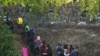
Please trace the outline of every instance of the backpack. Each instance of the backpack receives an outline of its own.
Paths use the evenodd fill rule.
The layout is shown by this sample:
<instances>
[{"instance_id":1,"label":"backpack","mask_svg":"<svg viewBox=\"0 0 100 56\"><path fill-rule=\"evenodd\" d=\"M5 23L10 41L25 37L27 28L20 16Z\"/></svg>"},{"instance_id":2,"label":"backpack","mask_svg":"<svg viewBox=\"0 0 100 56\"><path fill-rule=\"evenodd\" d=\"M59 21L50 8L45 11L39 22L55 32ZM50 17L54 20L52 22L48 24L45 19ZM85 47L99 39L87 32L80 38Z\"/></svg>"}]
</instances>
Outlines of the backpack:
<instances>
[{"instance_id":1,"label":"backpack","mask_svg":"<svg viewBox=\"0 0 100 56\"><path fill-rule=\"evenodd\" d=\"M57 49L57 54L61 54L63 51L62 47L60 46L58 46Z\"/></svg>"},{"instance_id":2,"label":"backpack","mask_svg":"<svg viewBox=\"0 0 100 56\"><path fill-rule=\"evenodd\" d=\"M28 25L26 25L24 29L27 33L30 29Z\"/></svg>"},{"instance_id":3,"label":"backpack","mask_svg":"<svg viewBox=\"0 0 100 56\"><path fill-rule=\"evenodd\" d=\"M71 52L71 56L76 56L76 54L75 50L72 50Z\"/></svg>"},{"instance_id":4,"label":"backpack","mask_svg":"<svg viewBox=\"0 0 100 56\"><path fill-rule=\"evenodd\" d=\"M17 20L17 24L23 24L23 19L19 17Z\"/></svg>"},{"instance_id":5,"label":"backpack","mask_svg":"<svg viewBox=\"0 0 100 56\"><path fill-rule=\"evenodd\" d=\"M34 28L33 30L32 28L32 32L31 33L35 34L36 33Z\"/></svg>"}]
</instances>

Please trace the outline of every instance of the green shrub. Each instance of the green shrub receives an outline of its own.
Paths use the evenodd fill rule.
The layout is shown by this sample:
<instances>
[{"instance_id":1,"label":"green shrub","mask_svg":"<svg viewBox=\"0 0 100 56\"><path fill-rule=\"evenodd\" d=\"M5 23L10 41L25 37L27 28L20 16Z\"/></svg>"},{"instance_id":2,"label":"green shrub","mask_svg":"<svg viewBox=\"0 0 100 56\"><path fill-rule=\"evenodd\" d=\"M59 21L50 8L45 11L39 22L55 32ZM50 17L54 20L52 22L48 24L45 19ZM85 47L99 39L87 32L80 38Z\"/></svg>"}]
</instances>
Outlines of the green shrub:
<instances>
[{"instance_id":1,"label":"green shrub","mask_svg":"<svg viewBox=\"0 0 100 56\"><path fill-rule=\"evenodd\" d=\"M15 37L8 28L4 25L0 25L0 56L20 56L18 50L19 49L15 47L13 42L14 42Z\"/></svg>"}]
</instances>

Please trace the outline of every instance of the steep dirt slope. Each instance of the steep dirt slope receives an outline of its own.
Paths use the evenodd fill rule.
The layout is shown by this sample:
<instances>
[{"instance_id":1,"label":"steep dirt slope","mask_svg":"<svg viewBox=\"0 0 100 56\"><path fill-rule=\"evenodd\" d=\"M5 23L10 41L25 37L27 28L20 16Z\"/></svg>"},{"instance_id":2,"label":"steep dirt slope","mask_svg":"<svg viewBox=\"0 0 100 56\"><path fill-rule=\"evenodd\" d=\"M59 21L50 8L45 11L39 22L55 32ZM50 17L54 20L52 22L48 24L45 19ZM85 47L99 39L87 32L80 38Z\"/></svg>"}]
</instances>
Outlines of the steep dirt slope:
<instances>
[{"instance_id":1,"label":"steep dirt slope","mask_svg":"<svg viewBox=\"0 0 100 56\"><path fill-rule=\"evenodd\" d=\"M100 43L100 30L98 29L83 29L69 28L63 28L55 29L43 28L45 29L41 28L37 28L37 33L39 33L42 39L42 40L46 40L47 43L50 43L54 50L52 51L55 51L55 46L56 48L57 43L61 43L62 45L65 44L69 44L78 45L80 48L81 56L100 56L99 51L100 53L100 47L99 49Z\"/></svg>"}]
</instances>

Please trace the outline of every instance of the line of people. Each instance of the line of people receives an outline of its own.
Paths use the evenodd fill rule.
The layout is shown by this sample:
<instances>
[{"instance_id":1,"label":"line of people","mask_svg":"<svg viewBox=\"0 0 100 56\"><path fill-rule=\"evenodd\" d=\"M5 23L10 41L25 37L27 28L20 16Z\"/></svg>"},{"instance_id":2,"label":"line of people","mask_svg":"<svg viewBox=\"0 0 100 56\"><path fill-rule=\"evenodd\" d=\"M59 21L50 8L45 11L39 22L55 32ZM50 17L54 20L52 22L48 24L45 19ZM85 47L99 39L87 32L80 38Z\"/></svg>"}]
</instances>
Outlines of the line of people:
<instances>
[{"instance_id":1,"label":"line of people","mask_svg":"<svg viewBox=\"0 0 100 56\"><path fill-rule=\"evenodd\" d=\"M34 39L34 41L33 46L35 46L30 48L30 49L34 55L35 56L53 56L53 50L51 49L55 49L51 47L49 43L48 45L44 40L43 42L38 34L36 37L36 39ZM77 46L73 47L73 45L69 45L65 44L63 47L61 44L58 44L56 47L55 52L56 50L56 56L79 56L79 47Z\"/></svg>"},{"instance_id":2,"label":"line of people","mask_svg":"<svg viewBox=\"0 0 100 56\"><path fill-rule=\"evenodd\" d=\"M58 44L56 48L56 52L57 56L79 56L79 47L78 46L74 47L72 46L74 45L69 45L65 44L63 48L63 46L60 45L62 44Z\"/></svg>"},{"instance_id":3,"label":"line of people","mask_svg":"<svg viewBox=\"0 0 100 56\"><path fill-rule=\"evenodd\" d=\"M34 56L52 56L52 52L53 54L52 49L50 45L51 44L46 44L46 42L41 40L41 38L38 34L36 35L36 33L35 29L30 29L29 25L27 24L26 24L23 26L22 27L23 23L23 19L19 17L17 21L17 23L18 29L23 28L22 30L23 30L22 34L23 33L22 35L25 39L25 41L27 45L28 47L29 45L30 51L30 52L34 54ZM70 46L66 44L65 46L64 44L64 47L60 45L62 44L59 44L57 45L55 51L56 49L56 55L59 56L79 56L79 47L75 47L75 49L71 44ZM13 32L14 25L12 21L10 21L10 19L5 20L8 21L6 23ZM35 34L36 36L36 37L35 39Z\"/></svg>"},{"instance_id":4,"label":"line of people","mask_svg":"<svg viewBox=\"0 0 100 56\"><path fill-rule=\"evenodd\" d=\"M29 44L30 48L30 50L34 55L35 56L53 56L53 49L52 51L53 48L49 45L51 44L47 44L44 40L43 42L38 34L34 40L32 38L33 42L30 42L30 46ZM58 44L56 47L55 52L56 50L56 55L59 56L79 56L79 47L77 46L73 47L73 45L69 45L65 44L63 47L61 44Z\"/></svg>"},{"instance_id":5,"label":"line of people","mask_svg":"<svg viewBox=\"0 0 100 56\"><path fill-rule=\"evenodd\" d=\"M24 29L23 33L23 37L25 37L25 39L27 46L29 46L31 54L33 53L34 56L39 56L37 55L42 56L52 56L52 50L50 45L48 43L47 45L45 41L42 42L41 38L40 37L38 34L36 34L36 32L34 29L30 29L29 25L25 24L27 25L25 25L23 31ZM36 39L35 36L35 34L36 35Z\"/></svg>"}]
</instances>

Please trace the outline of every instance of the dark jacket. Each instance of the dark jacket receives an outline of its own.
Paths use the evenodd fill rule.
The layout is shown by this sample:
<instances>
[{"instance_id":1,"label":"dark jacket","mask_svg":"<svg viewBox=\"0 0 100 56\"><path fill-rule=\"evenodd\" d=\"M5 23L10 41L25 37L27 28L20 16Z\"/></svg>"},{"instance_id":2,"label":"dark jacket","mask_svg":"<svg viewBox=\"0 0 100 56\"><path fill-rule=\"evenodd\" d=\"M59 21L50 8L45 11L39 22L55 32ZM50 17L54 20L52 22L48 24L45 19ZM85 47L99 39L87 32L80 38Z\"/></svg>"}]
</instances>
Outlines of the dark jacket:
<instances>
[{"instance_id":1,"label":"dark jacket","mask_svg":"<svg viewBox=\"0 0 100 56\"><path fill-rule=\"evenodd\" d=\"M47 54L47 56L52 56L52 48L50 47L48 47Z\"/></svg>"}]
</instances>

